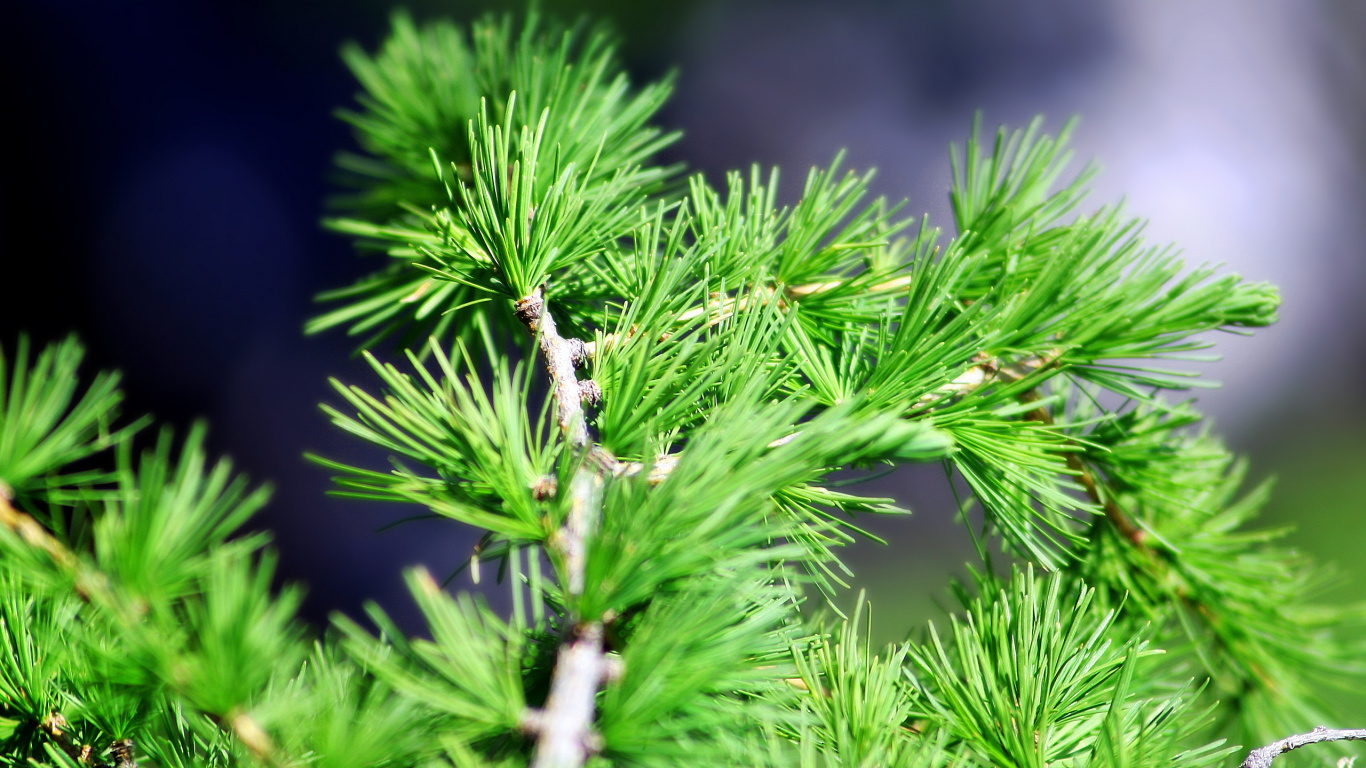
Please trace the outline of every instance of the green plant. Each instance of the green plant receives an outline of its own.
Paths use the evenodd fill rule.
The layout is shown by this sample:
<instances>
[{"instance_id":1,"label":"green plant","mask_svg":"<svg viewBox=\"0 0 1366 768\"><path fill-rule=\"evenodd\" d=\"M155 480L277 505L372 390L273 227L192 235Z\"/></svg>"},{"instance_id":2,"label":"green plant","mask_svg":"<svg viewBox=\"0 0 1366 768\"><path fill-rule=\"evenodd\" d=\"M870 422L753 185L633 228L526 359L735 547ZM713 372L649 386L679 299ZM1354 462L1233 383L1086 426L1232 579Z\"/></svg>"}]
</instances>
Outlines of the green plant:
<instances>
[{"instance_id":1,"label":"green plant","mask_svg":"<svg viewBox=\"0 0 1366 768\"><path fill-rule=\"evenodd\" d=\"M378 608L315 637L295 619L296 590L272 591L273 560L263 537L236 533L267 495L204 456L202 427L135 451L113 375L78 389L75 341L0 360L0 766L356 766L800 765L805 766L1203 766L1229 763L1238 743L1259 743L1331 718L1314 692L1362 680L1361 609L1314 605L1315 570L1252 523L1268 486L1242 491L1244 466L1204 429L1190 403L1163 399L1202 382L1161 366L1206 348L1203 332L1261 327L1275 320L1276 290L1184 264L1115 208L1082 209L1089 169L1069 177L1065 135L1045 136L1037 123L984 144L976 128L954 162L952 238L866 192L867 178L831 167L810 172L798 204L778 206L773 175L732 173L721 190L653 159L675 137L650 123L670 85L630 88L603 33L589 28L490 18L464 30L395 16L393 35L376 55L349 47L344 55L365 89L351 121L362 151L340 159L353 191L330 226L387 261L376 273L330 295L310 331L346 327L366 349L399 349L398 365L367 353L379 389L337 383L332 421L392 457L384 471L331 462L340 495L411 503L486 532L474 561L496 564L514 599L507 617L468 595L450 596L424 571L409 576L431 636L406 638ZM872 649L862 620L817 609L851 577L836 556L862 514L902 514L891 500L844 493L824 483L834 470L937 461L968 486L984 522L969 529L981 561L948 628ZM1264 766L1283 749L1366 733L1317 731L1254 752L1247 765Z\"/></svg>"}]
</instances>

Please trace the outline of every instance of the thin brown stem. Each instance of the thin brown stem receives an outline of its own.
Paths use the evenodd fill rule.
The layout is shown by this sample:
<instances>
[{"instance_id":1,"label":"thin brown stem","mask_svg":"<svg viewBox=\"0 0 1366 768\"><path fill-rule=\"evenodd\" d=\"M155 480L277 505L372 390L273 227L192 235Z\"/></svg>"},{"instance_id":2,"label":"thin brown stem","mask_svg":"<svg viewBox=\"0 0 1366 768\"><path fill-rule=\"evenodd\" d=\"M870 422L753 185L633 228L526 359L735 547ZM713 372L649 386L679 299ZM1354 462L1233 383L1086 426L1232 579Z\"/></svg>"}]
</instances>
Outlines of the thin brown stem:
<instances>
[{"instance_id":1,"label":"thin brown stem","mask_svg":"<svg viewBox=\"0 0 1366 768\"><path fill-rule=\"evenodd\" d=\"M104 574L82 563L78 557L33 517L15 508L10 499L4 492L0 492L0 524L19 536L25 543L46 554L59 569L72 579L74 590L81 599L89 603L97 603L111 612L118 613L128 610L124 604L117 600Z\"/></svg>"},{"instance_id":2,"label":"thin brown stem","mask_svg":"<svg viewBox=\"0 0 1366 768\"><path fill-rule=\"evenodd\" d=\"M1107 520L1117 532L1132 544L1137 551L1146 556L1154 578L1160 583L1171 582L1170 575L1173 570L1180 577L1180 569L1158 557L1159 553L1149 546L1147 532L1136 524L1114 499L1112 494L1103 492L1095 476L1076 451L1068 451L1065 457L1066 464L1075 474L1087 495L1092 501L1101 507ZM1199 615L1204 622L1217 630L1219 618L1210 607L1197 601L1178 577L1175 584L1169 588L1174 597ZM1248 668L1268 690L1275 691L1277 686L1261 665L1253 661L1247 661ZM1025 414L1025 418L1050 425L1055 422L1047 408L1038 407ZM1021 401L1028 403L1042 399L1036 391L1031 390L1020 396ZM1077 447L1075 443L1068 441L1072 447Z\"/></svg>"},{"instance_id":3,"label":"thin brown stem","mask_svg":"<svg viewBox=\"0 0 1366 768\"><path fill-rule=\"evenodd\" d=\"M928 404L944 399L963 395L993 382L1011 383L1054 364L1060 353L1056 352L1041 356L1032 356L1009 365L1002 365L996 360L983 355L978 355L978 363L970 367L957 377L935 391L920 398L920 404ZM648 469L648 480L653 486L663 482L676 467L680 458L679 454L659 455L649 466L642 462L620 460L601 447L595 445L590 448L589 461L604 475L615 477L635 477ZM556 490L554 477L547 477L538 481L534 487L537 492L544 495L553 495ZM776 448L796 439L798 431L768 443L768 448Z\"/></svg>"},{"instance_id":4,"label":"thin brown stem","mask_svg":"<svg viewBox=\"0 0 1366 768\"><path fill-rule=\"evenodd\" d=\"M103 574L82 566L77 556L47 531L36 519L14 507L5 488L0 488L0 524L17 534L25 543L45 553L59 568L73 578L77 593L88 602L96 600L113 608L112 594ZM46 735L65 753L74 760L84 765L94 764L94 747L73 742L69 732L69 723L61 713L54 711L40 722L38 730ZM132 740L120 739L110 746L115 768L137 768L133 755Z\"/></svg>"},{"instance_id":5,"label":"thin brown stem","mask_svg":"<svg viewBox=\"0 0 1366 768\"><path fill-rule=\"evenodd\" d=\"M1119 533L1140 549L1146 550L1146 532L1132 521L1111 495L1102 492L1092 472L1076 451L1068 451L1065 455L1065 460L1068 466L1073 472L1089 498L1102 509L1106 517ZM1053 417L1047 408L1038 407L1025 414L1027 419L1050 425L1054 423ZM1036 391L1031 390L1020 397L1023 402L1035 402L1042 398ZM1075 448L1075 443L1068 442Z\"/></svg>"}]
</instances>

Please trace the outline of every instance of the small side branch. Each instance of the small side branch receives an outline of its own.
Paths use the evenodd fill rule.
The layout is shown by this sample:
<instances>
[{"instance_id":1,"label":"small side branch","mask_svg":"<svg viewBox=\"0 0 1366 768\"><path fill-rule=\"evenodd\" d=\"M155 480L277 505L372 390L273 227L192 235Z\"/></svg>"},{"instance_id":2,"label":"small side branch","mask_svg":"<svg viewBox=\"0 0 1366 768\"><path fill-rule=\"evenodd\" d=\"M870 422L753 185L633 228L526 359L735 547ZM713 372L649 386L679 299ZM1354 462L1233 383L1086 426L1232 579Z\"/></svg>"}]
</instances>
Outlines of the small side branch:
<instances>
[{"instance_id":1,"label":"small side branch","mask_svg":"<svg viewBox=\"0 0 1366 768\"><path fill-rule=\"evenodd\" d=\"M583 464L571 481L568 517L551 544L564 558L567 592L575 597L583 593L587 542L596 528L603 485L607 478L646 475L651 485L663 482L679 463L678 455L660 456L652 463L622 461L589 440L583 412L583 402L598 391L591 381L578 382L575 371L598 351L596 346L560 336L540 288L515 303L516 317L537 337L554 393L557 421L573 446L586 452ZM526 711L521 724L524 731L537 736L532 768L580 768L601 746L593 729L596 696L611 667L604 649L602 617L580 617L558 652L545 709ZM1058 355L1027 358L1007 367L983 355L961 376L926 398L925 403L966 393L995 381L1013 382L1055 362ZM709 323L715 324L755 302L784 301L784 297L774 292L720 301L715 307L697 309L687 321L710 311ZM802 286L789 292L789 300L831 290L839 284ZM533 487L541 497L557 493L555 478L540 478ZM769 443L774 449L796 438L795 433ZM876 288L890 290L901 286L890 284ZM607 336L602 343L611 343L615 337Z\"/></svg>"},{"instance_id":2,"label":"small side branch","mask_svg":"<svg viewBox=\"0 0 1366 768\"><path fill-rule=\"evenodd\" d=\"M1002 365L996 360L983 355L977 355L978 362L953 380L936 390L921 397L919 403L925 406L947 398L962 396L994 382L1011 383L1054 364L1061 353L1055 352L1047 355L1028 357L1009 365ZM619 477L633 477L647 471L647 465L642 462L620 460L597 445L590 447L589 460L604 476ZM648 467L647 479L652 486L663 482L676 467L680 459L680 453L659 455ZM546 477L534 486L539 493L552 496L556 491L554 477ZM795 439L801 432L796 432L768 443L770 449L779 447ZM1089 491L1095 492L1099 504L1099 494L1088 472L1085 479L1090 482ZM586 345L590 359L594 348L591 343ZM1079 460L1069 454L1069 462ZM1043 417L1052 420L1045 413Z\"/></svg>"},{"instance_id":3,"label":"small side branch","mask_svg":"<svg viewBox=\"0 0 1366 768\"><path fill-rule=\"evenodd\" d=\"M798 300L814 295L837 289L844 285L844 281L830 281L828 282L815 282L786 288L785 292L787 297L792 300ZM901 276L868 287L867 293L872 294L884 293L902 290L910 286L913 281L911 276Z\"/></svg>"},{"instance_id":4,"label":"small side branch","mask_svg":"<svg viewBox=\"0 0 1366 768\"><path fill-rule=\"evenodd\" d=\"M1146 532L1132 522L1129 517L1109 495L1102 496L1092 473L1075 453L1068 453L1066 457L1067 464L1078 476L1079 481L1089 497L1095 502L1102 505L1104 513L1119 533L1139 548L1145 548Z\"/></svg>"},{"instance_id":5,"label":"small side branch","mask_svg":"<svg viewBox=\"0 0 1366 768\"><path fill-rule=\"evenodd\" d=\"M1315 743L1349 740L1366 740L1366 729L1334 729L1318 726L1308 733L1290 736L1263 747L1252 750L1239 768L1269 768L1275 758L1286 752Z\"/></svg>"},{"instance_id":6,"label":"small side branch","mask_svg":"<svg viewBox=\"0 0 1366 768\"><path fill-rule=\"evenodd\" d=\"M77 593L85 601L97 600L111 607L115 605L106 580L102 574L83 567L75 554L54 537L31 516L18 510L12 505L5 486L0 483L0 523L16 534L27 544L46 553L59 568L73 578ZM93 746L72 741L68 720L59 712L53 711L39 723L39 730L71 758L82 765L93 765L96 756ZM120 739L110 746L113 768L137 768L132 740Z\"/></svg>"},{"instance_id":7,"label":"small side branch","mask_svg":"<svg viewBox=\"0 0 1366 768\"><path fill-rule=\"evenodd\" d=\"M31 516L14 507L5 492L0 492L0 524L19 536L26 544L45 553L60 570L72 579L75 592L85 602L95 602L116 613L122 610L122 606L114 597L106 577L100 572L82 564L74 553L49 533L45 527Z\"/></svg>"},{"instance_id":8,"label":"small side branch","mask_svg":"<svg viewBox=\"0 0 1366 768\"><path fill-rule=\"evenodd\" d=\"M1178 570L1163 560L1148 542L1149 536L1118 504L1110 493L1104 493L1095 476L1077 452L1070 451L1065 454L1065 461L1090 499L1101 508L1108 523L1140 553L1148 558L1155 582L1166 586L1177 599L1197 613L1212 627L1220 620L1211 606L1200 603L1192 597ZM1038 407L1025 414L1025 418L1049 425L1055 422L1046 407ZM1275 688L1262 666L1254 661L1248 663L1250 671L1267 687ZM1032 389L1019 397L1022 403L1038 402L1040 395Z\"/></svg>"}]
</instances>

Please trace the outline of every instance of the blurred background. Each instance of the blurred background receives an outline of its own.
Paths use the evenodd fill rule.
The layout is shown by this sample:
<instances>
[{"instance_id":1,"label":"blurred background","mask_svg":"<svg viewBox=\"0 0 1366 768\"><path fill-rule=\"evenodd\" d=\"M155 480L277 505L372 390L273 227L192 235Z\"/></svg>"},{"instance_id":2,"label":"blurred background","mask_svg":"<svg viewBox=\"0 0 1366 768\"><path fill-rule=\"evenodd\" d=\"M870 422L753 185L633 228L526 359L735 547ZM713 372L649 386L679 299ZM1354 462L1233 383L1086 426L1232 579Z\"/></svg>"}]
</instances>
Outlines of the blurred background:
<instances>
[{"instance_id":1,"label":"blurred background","mask_svg":"<svg viewBox=\"0 0 1366 768\"><path fill-rule=\"evenodd\" d=\"M758 163L783 167L785 199L792 201L807 170L847 148L846 166L879 168L875 189L949 228L947 144L963 140L978 109L988 126L1020 125L1042 112L1054 130L1073 113L1083 117L1075 148L1104 166L1092 199L1096 205L1125 198L1131 214L1150 219L1149 238L1181 245L1189 261L1222 263L1249 278L1279 283L1285 300L1280 324L1253 337L1212 337L1224 359L1202 368L1224 387L1199 393L1200 403L1233 445L1250 456L1252 476L1281 478L1267 524L1295 524L1290 543L1338 564L1346 580L1329 592L1334 600L1360 596L1366 586L1366 334L1363 196L1366 162L1366 5L1352 0L1030 0L844 0L840 2L542 0L553 15L606 17L622 35L624 60L638 82L678 68L678 91L662 120L686 134L671 156L719 181L726 170ZM332 609L354 614L372 598L415 627L399 571L418 562L445 574L468 558L474 537L454 524L428 521L375 531L414 510L326 499L327 476L301 459L305 451L371 464L378 456L335 434L316 407L330 398L326 378L372 383L340 333L305 339L300 332L316 291L348 283L369 268L343 239L319 231L333 152L352 146L349 132L330 112L351 103L356 87L335 52L348 39L373 49L386 32L390 3L377 0L149 0L28 2L6 8L0 50L5 85L0 120L0 345L10 350L21 331L44 343L76 332L90 348L89 366L124 370L131 414L149 412L180 428L207 417L213 447L277 492L257 524L274 530L284 577L309 583L308 617L320 624ZM876 635L888 641L923 623L972 552L938 467L886 477L867 490L895 496L916 513L872 523L892 544L854 546L849 560L874 602ZM521 9L522 2L421 2L406 5L420 18Z\"/></svg>"}]
</instances>

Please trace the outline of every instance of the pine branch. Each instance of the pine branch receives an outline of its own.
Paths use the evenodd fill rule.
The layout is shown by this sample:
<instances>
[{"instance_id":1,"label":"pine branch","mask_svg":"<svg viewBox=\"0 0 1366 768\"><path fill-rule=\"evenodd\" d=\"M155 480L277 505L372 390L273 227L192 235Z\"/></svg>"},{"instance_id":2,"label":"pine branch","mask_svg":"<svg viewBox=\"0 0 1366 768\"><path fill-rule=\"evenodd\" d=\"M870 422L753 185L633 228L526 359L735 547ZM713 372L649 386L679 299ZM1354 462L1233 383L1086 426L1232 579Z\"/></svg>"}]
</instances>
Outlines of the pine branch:
<instances>
[{"instance_id":1,"label":"pine branch","mask_svg":"<svg viewBox=\"0 0 1366 768\"><path fill-rule=\"evenodd\" d=\"M3 486L0 486L0 523L23 539L25 543L44 552L61 570L73 578L77 594L87 602L96 600L108 606L113 605L113 596L106 578L100 573L82 565L76 555L54 537L33 517L16 509L12 504ZM64 753L83 765L92 765L94 760L92 745L80 744L71 739L68 721L60 712L52 711L39 725L38 730L48 736ZM113 743L114 768L137 768L133 755L133 746L130 740L122 739Z\"/></svg>"},{"instance_id":2,"label":"pine branch","mask_svg":"<svg viewBox=\"0 0 1366 768\"><path fill-rule=\"evenodd\" d=\"M66 754L74 761L84 766L95 765L96 752L93 746L88 744L79 744L73 741L68 732L69 724L63 715L58 712L53 712L39 724L39 730L50 738ZM139 768L134 756L134 742L129 738L114 740L107 749L110 753L111 762L97 768Z\"/></svg>"},{"instance_id":3,"label":"pine branch","mask_svg":"<svg viewBox=\"0 0 1366 768\"><path fill-rule=\"evenodd\" d=\"M1366 729L1332 729L1317 725L1310 733L1292 735L1263 747L1252 750L1239 768L1269 768L1275 758L1286 752L1311 744L1347 740L1366 740Z\"/></svg>"},{"instance_id":4,"label":"pine branch","mask_svg":"<svg viewBox=\"0 0 1366 768\"><path fill-rule=\"evenodd\" d=\"M755 590L736 589L735 573L759 564L768 578L794 561L825 570L844 514L878 507L813 485L831 466L950 457L1013 552L1058 570L1072 557L1099 597L1091 620L1033 589L991 590L952 642L919 660L931 690L959 702L912 732L958 734L991 764L1036 765L1055 759L1211 768L1233 752L1213 745L1182 751L1210 728L1191 700L1136 666L1145 642L1166 643L1178 618L1199 652L1211 634L1246 689L1280 694L1312 651L1262 640L1289 600L1264 607L1250 578L1266 535L1241 529L1247 506L1185 496L1211 461L1185 449L1180 418L1096 407L1091 419L1056 386L1046 401L1037 388L1057 374L1152 405L1159 389L1188 389L1185 375L1124 361L1163 359L1202 348L1201 331L1264 325L1274 320L1275 290L1201 268L1187 275L1169 251L1142 245L1138 225L1108 207L1074 219L1090 170L1065 181L1066 135L1043 136L1041 121L983 147L977 131L953 164L952 208L959 235L940 253L927 223L910 242L891 238L913 224L880 200L863 206L868 177L814 170L794 207L777 205L775 175L731 173L721 190L694 176L683 199L662 185L670 173L649 166L656 101L600 74L606 61L506 24L465 38L451 26L424 33L402 20L382 55L350 54L368 92L352 118L369 158L355 167L368 194L339 228L397 257L388 270L335 294L344 305L317 322L366 332L467 335L492 319L483 294L503 295L535 342L554 400L524 424L528 385L507 385L505 353L485 343L498 380L492 399L432 345L440 375L415 362L421 382L372 361L391 391L382 399L352 388L342 392L359 414L334 421L395 455L392 473L342 467L348 495L421 502L439 513L483 528L536 599L535 624L506 626L462 607L432 656L419 662L461 691L435 707L460 721L458 764L507 761L510 732L534 740L534 768L581 768L609 747L613 759L649 764L715 748L705 763L794 765L784 748L799 746L802 764L914 764L894 695L859 716L862 685L897 694L905 670L899 660L876 679L866 675L872 653L854 654L801 711L829 709L819 746L793 721L735 718L751 702L779 711L804 695L747 686L754 661L773 649L749 633L702 651L736 615L755 611L754 634L779 622ZM524 541L546 549L558 572L559 639L545 639L539 568L523 574L516 555ZM372 671L404 682L404 695L429 706L443 686L383 658L389 640L367 646ZM1128 628L1136 606L1169 620L1119 652L1105 638ZM718 684L716 659L733 659L735 677ZM455 175L428 172L429 146ZM631 660L617 680L609 645ZM544 708L526 706L541 691L554 648ZM423 477L398 462L412 459L436 471ZM703 573L715 606L698 604ZM586 412L607 393L590 429ZM1252 605L1264 624L1242 622ZM575 372L591 362L596 383Z\"/></svg>"},{"instance_id":5,"label":"pine branch","mask_svg":"<svg viewBox=\"0 0 1366 768\"><path fill-rule=\"evenodd\" d=\"M0 523L23 539L25 543L45 553L62 572L73 581L75 592L83 601L108 611L124 623L138 624L140 611L116 594L105 574L81 562L77 555L59 541L31 516L16 509L6 494L0 491ZM273 766L284 765L270 738L255 720L247 713L233 713L223 718L213 718L223 729L232 733L263 763ZM75 745L66 733L67 722L60 713L54 712L40 724L40 730L49 736L60 748L74 759L87 764L93 760L90 745ZM128 740L121 740L110 746L114 751L116 768L137 768L132 759L133 744Z\"/></svg>"},{"instance_id":6,"label":"pine branch","mask_svg":"<svg viewBox=\"0 0 1366 768\"><path fill-rule=\"evenodd\" d=\"M58 747L74 761L83 766L94 766L97 753L92 745L78 743L72 740L68 732L69 724L63 715L54 711L39 724L38 730L49 737ZM134 742L130 739L125 738L113 741L108 748L111 760L110 764L101 764L95 768L138 768L134 750Z\"/></svg>"},{"instance_id":7,"label":"pine branch","mask_svg":"<svg viewBox=\"0 0 1366 768\"><path fill-rule=\"evenodd\" d=\"M1091 501L1101 508L1108 522L1141 556L1142 565L1155 583L1162 584L1175 603L1191 611L1210 630L1215 630L1234 613L1229 607L1214 601L1200 599L1186 583L1187 575L1182 572L1179 561L1164 557L1148 544L1149 534L1133 520L1115 500L1116 494L1113 489L1103 488L1089 466L1082 460L1080 451L1067 451L1066 457L1067 466L1073 471ZM1279 685L1268 671L1264 660L1239 654L1240 660L1253 680L1267 691L1278 691ZM1025 418L1050 425L1055 422L1047 406L1034 409L1025 414ZM1021 395L1022 402L1038 401L1041 397L1035 389ZM1214 631L1214 635L1225 648L1234 653L1224 635ZM1072 447L1081 447L1070 439L1067 444Z\"/></svg>"},{"instance_id":8,"label":"pine branch","mask_svg":"<svg viewBox=\"0 0 1366 768\"><path fill-rule=\"evenodd\" d=\"M919 398L919 404L927 405L966 395L993 383L1010 383L1054 365L1060 353L1055 352L1045 356L1030 356L1009 365L1002 365L1000 361L983 355L977 356L980 361L940 388ZM615 477L633 477L647 470L647 465L642 462L621 462L600 446L594 446L592 459L605 471ZM648 465L648 482L653 485L663 482L679 463L680 455L675 453L658 456L653 463ZM799 431L771 441L767 447L776 448L792 441L800 435ZM553 478L548 478L540 487L553 495L555 486ZM1051 423L1051 416L1044 414L1045 418ZM1069 461L1074 457L1069 453Z\"/></svg>"}]
</instances>

